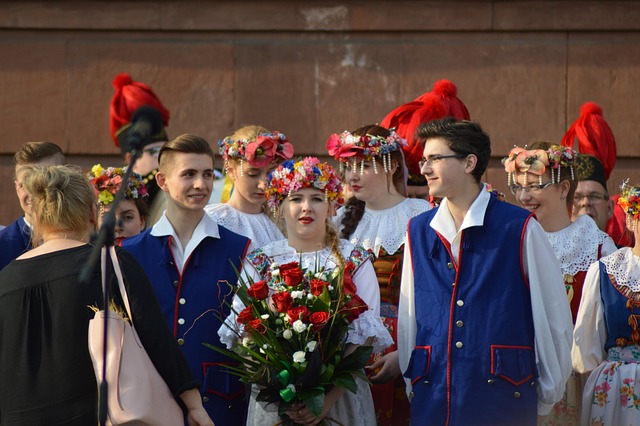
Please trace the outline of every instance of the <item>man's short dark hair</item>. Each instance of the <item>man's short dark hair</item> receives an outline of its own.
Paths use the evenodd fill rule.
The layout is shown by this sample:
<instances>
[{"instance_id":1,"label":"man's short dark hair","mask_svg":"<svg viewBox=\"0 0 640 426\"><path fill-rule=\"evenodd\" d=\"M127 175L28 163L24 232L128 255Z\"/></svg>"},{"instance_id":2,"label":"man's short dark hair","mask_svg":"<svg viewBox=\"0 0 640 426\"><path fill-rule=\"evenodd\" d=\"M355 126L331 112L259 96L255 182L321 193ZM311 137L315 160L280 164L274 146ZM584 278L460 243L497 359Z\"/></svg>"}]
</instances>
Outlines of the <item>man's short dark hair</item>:
<instances>
[{"instance_id":1,"label":"man's short dark hair","mask_svg":"<svg viewBox=\"0 0 640 426\"><path fill-rule=\"evenodd\" d=\"M167 162L173 153L183 153L204 154L209 156L214 162L214 154L208 142L204 138L190 134L183 134L170 141L163 145L159 152L158 159L161 169L163 169L163 163Z\"/></svg>"},{"instance_id":2,"label":"man's short dark hair","mask_svg":"<svg viewBox=\"0 0 640 426\"><path fill-rule=\"evenodd\" d=\"M490 138L477 122L461 120L450 117L442 119L431 121L420 125L416 132L416 137L420 139L423 144L429 139L440 138L444 139L448 147L454 152L458 154L467 155L474 154L477 158L477 163L472 175L479 183L487 168L491 154L491 147Z\"/></svg>"}]
</instances>

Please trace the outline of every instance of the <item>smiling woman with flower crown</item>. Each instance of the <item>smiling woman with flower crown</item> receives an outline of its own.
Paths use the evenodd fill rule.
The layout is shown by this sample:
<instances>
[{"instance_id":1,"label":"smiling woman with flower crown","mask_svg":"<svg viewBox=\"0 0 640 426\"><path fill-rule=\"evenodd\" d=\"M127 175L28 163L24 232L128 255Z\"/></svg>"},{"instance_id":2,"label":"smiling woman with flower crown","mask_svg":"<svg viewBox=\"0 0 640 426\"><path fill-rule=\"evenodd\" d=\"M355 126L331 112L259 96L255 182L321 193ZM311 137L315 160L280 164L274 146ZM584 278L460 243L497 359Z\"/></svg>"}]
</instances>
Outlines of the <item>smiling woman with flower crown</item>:
<instances>
[{"instance_id":1,"label":"smiling woman with flower crown","mask_svg":"<svg viewBox=\"0 0 640 426\"><path fill-rule=\"evenodd\" d=\"M284 227L288 239L274 242L247 255L243 268L243 274L248 282L255 282L248 291L259 298L261 282L269 283L272 309L286 311L285 319L291 322L291 327L282 333L285 340L308 329L312 331L320 329L330 322L326 312L312 312L305 306L292 307L306 298L311 301L339 290L350 295L351 301L347 303L349 326L345 341L347 355L361 345L371 345L378 351L393 343L379 316L379 291L370 253L346 240L339 239L331 224L330 216L336 204L341 203L341 182L333 168L315 158L309 157L297 162L287 161L271 173L265 193L270 207ZM313 414L314 409L303 404L294 405L283 420L279 418L277 404L267 404L255 401L258 391L255 387L249 407L248 425L272 425L284 420L307 425L313 425L332 420L347 425L375 425L373 402L368 384L360 378L355 378L357 393L352 393L337 385L326 390L319 415ZM232 309L240 315L231 314L219 331L220 339L230 348L236 344L245 327L256 328L264 324L265 318L246 317L247 309L237 296ZM291 354L293 363L306 361L321 342L309 342L304 350ZM301 270L319 272L310 280L308 289L283 293L279 288L293 288L307 278ZM345 271L343 284L331 284L335 271ZM295 386L290 385L284 392L296 392ZM343 285L336 290L335 285Z\"/></svg>"}]
</instances>

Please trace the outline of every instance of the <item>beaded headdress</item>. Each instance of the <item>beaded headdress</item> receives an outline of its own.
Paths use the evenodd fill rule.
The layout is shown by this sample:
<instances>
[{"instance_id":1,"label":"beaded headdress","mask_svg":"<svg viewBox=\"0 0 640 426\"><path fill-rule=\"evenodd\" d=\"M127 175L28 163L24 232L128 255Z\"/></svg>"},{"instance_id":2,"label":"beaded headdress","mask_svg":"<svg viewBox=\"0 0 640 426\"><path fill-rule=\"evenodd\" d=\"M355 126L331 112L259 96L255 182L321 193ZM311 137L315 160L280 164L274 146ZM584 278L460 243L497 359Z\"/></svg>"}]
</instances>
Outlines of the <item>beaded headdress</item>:
<instances>
[{"instance_id":1,"label":"beaded headdress","mask_svg":"<svg viewBox=\"0 0 640 426\"><path fill-rule=\"evenodd\" d=\"M326 163L322 163L315 157L307 157L302 160L296 161L290 160L286 161L280 165L273 171L269 175L265 192L268 205L273 211L283 202L285 198L298 191L305 188L314 188L323 191L325 195L325 200L329 202L335 202L339 205L343 203L342 194L342 183L340 178L335 169Z\"/></svg>"},{"instance_id":2,"label":"beaded headdress","mask_svg":"<svg viewBox=\"0 0 640 426\"><path fill-rule=\"evenodd\" d=\"M340 172L342 171L343 163L352 162L353 168L357 167L357 161L361 160L361 174L364 167L364 162L373 160L377 156L381 158L385 174L391 169L391 153L397 151L402 152L402 147L406 145L406 140L400 137L394 130L390 130L390 134L388 137L366 134L359 136L354 135L347 131L340 134L332 134L327 141L326 146L329 155L333 156L335 160L339 161ZM373 161L373 171L377 174L376 162Z\"/></svg>"},{"instance_id":3,"label":"beaded headdress","mask_svg":"<svg viewBox=\"0 0 640 426\"><path fill-rule=\"evenodd\" d=\"M527 185L527 177L529 173L538 176L538 181L541 186L542 182L542 177L547 169L550 168L551 180L552 184L561 182L561 168L569 167L571 175L571 180L575 180L573 165L577 155L573 149L557 145L552 145L546 150L541 149L527 150L526 148L514 147L507 156L502 159L502 162L508 175L508 186L516 182L517 173L524 173L524 178L523 185Z\"/></svg>"},{"instance_id":4,"label":"beaded headdress","mask_svg":"<svg viewBox=\"0 0 640 426\"><path fill-rule=\"evenodd\" d=\"M640 220L640 187L632 186L628 184L629 179L626 179L623 183L620 188L620 196L617 202L622 208L625 213L630 216L635 220Z\"/></svg>"},{"instance_id":5,"label":"beaded headdress","mask_svg":"<svg viewBox=\"0 0 640 426\"><path fill-rule=\"evenodd\" d=\"M113 167L103 168L99 163L92 167L91 172L87 175L101 206L106 206L113 202L116 194L122 183L122 178L128 168L125 167L121 168ZM143 182L141 176L136 173L132 173L127 189L124 195L125 199L131 200L141 198L148 198L147 188Z\"/></svg>"},{"instance_id":6,"label":"beaded headdress","mask_svg":"<svg viewBox=\"0 0 640 426\"><path fill-rule=\"evenodd\" d=\"M294 150L292 145L284 134L277 131L270 133L260 133L255 139L249 140L241 139L235 140L229 137L223 139L218 142L219 151L225 160L235 159L240 161L240 175L243 175L243 162L246 161L253 167L263 167L275 161L279 158L287 161L293 157Z\"/></svg>"}]
</instances>

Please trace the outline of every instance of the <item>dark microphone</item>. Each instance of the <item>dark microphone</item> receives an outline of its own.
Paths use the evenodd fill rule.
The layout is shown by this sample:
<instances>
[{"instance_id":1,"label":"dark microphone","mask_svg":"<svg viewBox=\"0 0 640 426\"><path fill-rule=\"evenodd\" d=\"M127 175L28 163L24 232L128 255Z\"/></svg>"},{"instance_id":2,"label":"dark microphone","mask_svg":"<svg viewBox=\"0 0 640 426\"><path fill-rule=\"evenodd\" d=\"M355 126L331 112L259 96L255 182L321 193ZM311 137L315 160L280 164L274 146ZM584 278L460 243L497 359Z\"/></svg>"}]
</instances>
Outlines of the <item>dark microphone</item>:
<instances>
[{"instance_id":1,"label":"dark microphone","mask_svg":"<svg viewBox=\"0 0 640 426\"><path fill-rule=\"evenodd\" d=\"M138 151L142 147L149 142L151 137L161 132L162 130L162 118L160 112L156 109L148 105L145 105L135 110L132 116L131 123L127 136L126 141L129 152Z\"/></svg>"}]
</instances>

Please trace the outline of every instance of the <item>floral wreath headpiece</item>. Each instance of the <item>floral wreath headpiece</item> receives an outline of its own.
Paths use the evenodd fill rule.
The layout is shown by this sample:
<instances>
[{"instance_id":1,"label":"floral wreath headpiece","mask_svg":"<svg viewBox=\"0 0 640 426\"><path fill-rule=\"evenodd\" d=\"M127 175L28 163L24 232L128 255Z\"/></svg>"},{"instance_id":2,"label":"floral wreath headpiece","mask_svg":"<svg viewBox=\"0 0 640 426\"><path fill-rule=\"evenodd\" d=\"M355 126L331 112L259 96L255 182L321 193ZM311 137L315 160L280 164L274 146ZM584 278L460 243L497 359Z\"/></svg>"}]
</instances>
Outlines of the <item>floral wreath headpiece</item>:
<instances>
[{"instance_id":1,"label":"floral wreath headpiece","mask_svg":"<svg viewBox=\"0 0 640 426\"><path fill-rule=\"evenodd\" d=\"M227 162L230 159L236 159L240 161L240 175L243 176L243 162L246 161L253 167L263 167L279 158L289 161L293 156L294 150L286 135L277 131L270 133L260 133L254 140L245 140L243 139L235 140L229 137L222 139L218 143L220 153Z\"/></svg>"},{"instance_id":2,"label":"floral wreath headpiece","mask_svg":"<svg viewBox=\"0 0 640 426\"><path fill-rule=\"evenodd\" d=\"M399 136L392 128L388 137L367 134L359 136L354 135L347 131L340 134L332 134L326 142L326 148L328 152L335 160L339 161L339 169L342 173L344 163L351 161L354 171L357 164L357 160L361 159L361 175L363 171L365 161L369 161L377 156L381 157L385 173L388 173L391 168L391 153L397 151L402 152L402 147L407 145L406 140ZM375 174L377 174L376 162L373 160L373 169Z\"/></svg>"},{"instance_id":3,"label":"floral wreath headpiece","mask_svg":"<svg viewBox=\"0 0 640 426\"><path fill-rule=\"evenodd\" d=\"M630 179L626 179L623 183L620 188L620 196L617 202L628 216L632 216L634 220L640 220L640 187L632 186L628 184L629 180Z\"/></svg>"},{"instance_id":4,"label":"floral wreath headpiece","mask_svg":"<svg viewBox=\"0 0 640 426\"><path fill-rule=\"evenodd\" d=\"M335 169L326 163L321 163L317 157L307 157L302 160L297 161L289 160L285 161L269 174L265 195L267 199L268 206L275 212L285 198L298 191L305 188L314 188L323 191L325 195L325 200L329 202L335 202L339 205L343 203L342 194L342 182L338 174Z\"/></svg>"},{"instance_id":5,"label":"floral wreath headpiece","mask_svg":"<svg viewBox=\"0 0 640 426\"><path fill-rule=\"evenodd\" d=\"M505 170L508 174L508 186L516 182L517 173L524 173L524 178L523 185L527 185L527 174L537 175L539 184L542 185L542 176L548 167L550 170L552 184L561 182L561 168L570 167L571 181L575 180L574 170L573 167L577 154L573 149L553 144L546 150L541 149L529 150L525 148L515 147L502 160Z\"/></svg>"},{"instance_id":6,"label":"floral wreath headpiece","mask_svg":"<svg viewBox=\"0 0 640 426\"><path fill-rule=\"evenodd\" d=\"M116 194L122 183L122 176L127 172L127 167L118 168L114 167L103 168L101 164L97 164L92 167L91 172L87 175L101 206L106 206L113 202ZM148 198L148 193L147 188L143 182L142 177L136 173L132 173L129 183L124 195L125 199L131 200L141 198Z\"/></svg>"}]
</instances>

